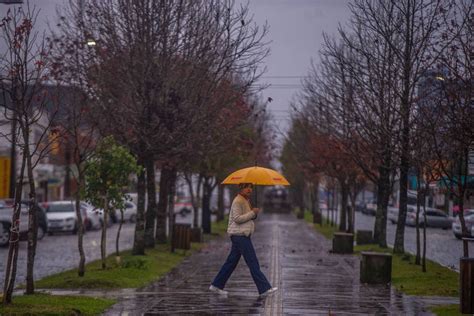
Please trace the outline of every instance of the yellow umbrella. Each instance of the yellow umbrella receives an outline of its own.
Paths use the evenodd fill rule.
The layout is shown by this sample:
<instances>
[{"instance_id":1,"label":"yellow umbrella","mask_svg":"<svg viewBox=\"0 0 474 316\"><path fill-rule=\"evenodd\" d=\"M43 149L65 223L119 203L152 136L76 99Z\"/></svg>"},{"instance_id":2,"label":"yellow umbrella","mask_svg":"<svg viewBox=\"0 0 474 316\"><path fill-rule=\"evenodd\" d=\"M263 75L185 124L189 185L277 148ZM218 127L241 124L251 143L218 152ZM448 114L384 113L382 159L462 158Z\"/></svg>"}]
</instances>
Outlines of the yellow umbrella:
<instances>
[{"instance_id":1,"label":"yellow umbrella","mask_svg":"<svg viewBox=\"0 0 474 316\"><path fill-rule=\"evenodd\" d=\"M255 166L242 169L235 171L225 178L222 184L232 184L247 183L251 183L255 185L282 185L287 186L291 184L281 174L274 170L266 168L260 167Z\"/></svg>"}]
</instances>

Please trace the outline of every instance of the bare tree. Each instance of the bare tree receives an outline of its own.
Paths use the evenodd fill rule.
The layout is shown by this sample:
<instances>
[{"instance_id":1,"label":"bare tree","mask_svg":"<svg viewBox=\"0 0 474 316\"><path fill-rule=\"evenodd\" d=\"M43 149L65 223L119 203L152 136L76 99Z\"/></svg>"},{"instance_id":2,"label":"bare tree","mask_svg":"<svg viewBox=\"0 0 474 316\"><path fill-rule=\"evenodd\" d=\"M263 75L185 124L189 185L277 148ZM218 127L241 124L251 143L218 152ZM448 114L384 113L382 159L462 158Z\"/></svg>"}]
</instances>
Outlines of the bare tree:
<instances>
[{"instance_id":1,"label":"bare tree","mask_svg":"<svg viewBox=\"0 0 474 316\"><path fill-rule=\"evenodd\" d=\"M76 6L75 16L82 16L82 21L67 19L62 28L74 27L81 30L82 40L92 37L97 43L94 49L94 64L88 68L89 72L88 81L91 94L96 98L97 104L92 111L98 116L107 115L111 124L99 126L103 134L112 134L122 143L127 145L137 157L140 164L145 166L154 160L170 165L172 171L189 152L189 139L194 139L191 133L209 124L208 116L213 117L209 101L213 92L223 80L236 75L245 80L242 87L247 88L259 74L258 67L268 52L262 40L266 33L266 28L261 30L253 24L245 6L236 9L233 2L209 1L187 2L163 1L95 1L84 1L80 11ZM138 211L134 250L136 254L144 254L145 236L154 236L145 232L144 195L146 178L141 176L138 180ZM160 206L166 206L164 201L158 201L158 231L163 231L165 216ZM149 208L146 221L149 233L154 225L153 209Z\"/></svg>"},{"instance_id":2,"label":"bare tree","mask_svg":"<svg viewBox=\"0 0 474 316\"><path fill-rule=\"evenodd\" d=\"M413 120L413 105L415 101L417 84L424 72L437 60L438 56L430 54L435 46L446 47L450 41L440 42L440 34L438 28L442 19L450 9L450 1L438 0L415 1L411 0L397 1L382 1L374 2L366 0L356 1L351 10L364 22L364 27L370 28L384 44L388 46L392 54L393 60L400 70L393 79L390 88L396 95L395 101L400 105L399 110L401 122L400 149L400 199L399 204L400 208L394 247L394 252L404 253L404 230L406 217L408 173L410 165L410 133Z\"/></svg>"},{"instance_id":3,"label":"bare tree","mask_svg":"<svg viewBox=\"0 0 474 316\"><path fill-rule=\"evenodd\" d=\"M472 20L473 4L469 1L458 1L453 9L455 13L453 19L445 19L443 27L443 37L450 39L448 48L434 52L441 54L428 84L429 88L424 99L424 106L420 107L420 114L423 118L423 127L430 131L428 135L433 148L434 159L436 163L436 170L442 175L441 180L446 192L454 197L459 208L459 217L461 224L463 237L468 235L464 215L464 206L468 185L468 166L469 154L473 149L474 144L473 71L472 61L473 51L473 24ZM463 254L466 258L469 255L467 241L463 240Z\"/></svg>"},{"instance_id":4,"label":"bare tree","mask_svg":"<svg viewBox=\"0 0 474 316\"><path fill-rule=\"evenodd\" d=\"M48 65L46 58L48 51L44 45L44 40L34 29L39 10L32 8L28 4L9 11L0 24L3 40L6 47L6 53L0 57L1 89L4 105L4 116L17 127L12 132L12 139L21 150L22 164L19 178L16 185L15 194L15 202L10 239L10 244L5 277L3 302L6 304L11 303L16 274L16 267L18 252L18 231L20 204L24 182L28 183L29 206L28 227L28 248L26 286L26 294L34 294L34 281L33 277L38 225L37 221L36 192L34 177L34 169L48 153L48 133L54 111L55 100L52 94L54 90L46 88L45 83L48 79L46 71ZM52 105L50 111L46 111L46 106L48 102Z\"/></svg>"},{"instance_id":5,"label":"bare tree","mask_svg":"<svg viewBox=\"0 0 474 316\"><path fill-rule=\"evenodd\" d=\"M377 184L377 194L378 206L374 230L374 238L382 247L386 247L386 221L387 207L396 168L396 148L399 126L399 117L395 108L395 95L389 87L395 75L396 67L390 47L382 42L379 36L366 27L364 19L353 12L352 28L354 33L347 33L342 27L339 33L341 38L339 42L326 36L324 46L321 52L321 64L312 66L308 78L304 83L303 99L307 106L306 115L312 120L314 126L320 126L323 132L330 134L341 140L354 161L369 179ZM351 139L356 141L343 141Z\"/></svg>"}]
</instances>

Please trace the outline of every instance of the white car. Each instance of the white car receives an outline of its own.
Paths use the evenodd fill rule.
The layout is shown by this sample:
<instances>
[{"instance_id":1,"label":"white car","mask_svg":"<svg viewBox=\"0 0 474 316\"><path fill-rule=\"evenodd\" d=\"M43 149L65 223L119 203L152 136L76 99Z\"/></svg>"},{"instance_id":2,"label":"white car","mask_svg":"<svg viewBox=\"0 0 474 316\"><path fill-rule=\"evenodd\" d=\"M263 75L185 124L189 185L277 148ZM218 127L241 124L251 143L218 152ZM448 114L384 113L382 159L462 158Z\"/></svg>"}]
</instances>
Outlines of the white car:
<instances>
[{"instance_id":1,"label":"white car","mask_svg":"<svg viewBox=\"0 0 474 316\"><path fill-rule=\"evenodd\" d=\"M103 211L102 209L98 209L93 206L85 201L81 201L80 203L81 207L86 209L87 218L88 220L86 224L86 229L89 230L94 230L101 229L103 225Z\"/></svg>"},{"instance_id":2,"label":"white car","mask_svg":"<svg viewBox=\"0 0 474 316\"><path fill-rule=\"evenodd\" d=\"M53 202L48 202L45 207L46 207L46 213L48 224L48 233L51 235L56 232L71 232L76 235L78 228L77 218L75 210L75 201L55 201ZM83 222L86 228L91 228L91 221L88 216L86 208L81 206L81 213L83 220Z\"/></svg>"},{"instance_id":3,"label":"white car","mask_svg":"<svg viewBox=\"0 0 474 316\"><path fill-rule=\"evenodd\" d=\"M466 237L474 237L474 213L469 213L465 215L464 214L464 218L467 230L467 234L469 234L470 235ZM461 225L459 217L456 217L452 224L452 231L454 235L456 238L460 239L462 238L462 234Z\"/></svg>"},{"instance_id":4,"label":"white car","mask_svg":"<svg viewBox=\"0 0 474 316\"><path fill-rule=\"evenodd\" d=\"M130 201L125 201L124 204L125 207L123 211L123 221L126 222L132 222L130 223L136 222L137 212L137 206L134 202ZM121 216L121 212L118 208L114 213L113 216L115 216L115 221L113 222L117 222L120 220Z\"/></svg>"},{"instance_id":5,"label":"white car","mask_svg":"<svg viewBox=\"0 0 474 316\"><path fill-rule=\"evenodd\" d=\"M12 206L7 206L0 201L0 247L4 247L8 246L10 237L11 230L12 217L14 210ZM20 210L19 225L20 240L26 240L28 231L28 211L29 213L28 201L22 201ZM37 239L40 240L44 237L48 230L47 222L44 210L41 206L37 204L36 207L37 212L38 228Z\"/></svg>"}]
</instances>

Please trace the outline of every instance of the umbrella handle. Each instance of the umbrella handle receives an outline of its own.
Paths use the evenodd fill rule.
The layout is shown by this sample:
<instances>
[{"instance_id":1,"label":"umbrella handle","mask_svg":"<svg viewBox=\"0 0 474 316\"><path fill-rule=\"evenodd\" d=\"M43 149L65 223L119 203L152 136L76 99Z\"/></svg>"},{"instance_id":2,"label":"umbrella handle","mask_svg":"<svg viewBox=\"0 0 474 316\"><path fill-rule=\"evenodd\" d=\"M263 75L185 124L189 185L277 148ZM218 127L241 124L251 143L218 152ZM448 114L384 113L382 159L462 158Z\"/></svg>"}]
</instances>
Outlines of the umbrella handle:
<instances>
[{"instance_id":1,"label":"umbrella handle","mask_svg":"<svg viewBox=\"0 0 474 316\"><path fill-rule=\"evenodd\" d=\"M257 187L255 184L255 206L253 207L258 207L258 194Z\"/></svg>"}]
</instances>

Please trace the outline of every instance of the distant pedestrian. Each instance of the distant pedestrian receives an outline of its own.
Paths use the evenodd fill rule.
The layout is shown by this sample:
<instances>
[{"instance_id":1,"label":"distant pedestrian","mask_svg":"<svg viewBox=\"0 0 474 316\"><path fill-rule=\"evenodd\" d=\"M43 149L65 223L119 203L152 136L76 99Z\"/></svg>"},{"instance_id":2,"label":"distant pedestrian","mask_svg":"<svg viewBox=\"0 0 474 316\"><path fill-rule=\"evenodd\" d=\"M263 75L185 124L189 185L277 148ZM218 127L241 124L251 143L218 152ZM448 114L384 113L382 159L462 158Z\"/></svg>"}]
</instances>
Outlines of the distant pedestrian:
<instances>
[{"instance_id":1,"label":"distant pedestrian","mask_svg":"<svg viewBox=\"0 0 474 316\"><path fill-rule=\"evenodd\" d=\"M237 265L241 256L243 256L260 295L262 297L275 292L278 288L272 287L265 276L262 272L251 240L251 236L254 231L254 220L260 211L260 208L251 208L250 199L253 187L252 183L241 183L239 186L240 191L233 201L231 207L227 232L230 236L232 247L226 261L212 283L209 289L219 294L226 295L229 293L223 290L227 282Z\"/></svg>"}]
</instances>

